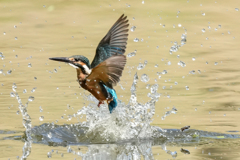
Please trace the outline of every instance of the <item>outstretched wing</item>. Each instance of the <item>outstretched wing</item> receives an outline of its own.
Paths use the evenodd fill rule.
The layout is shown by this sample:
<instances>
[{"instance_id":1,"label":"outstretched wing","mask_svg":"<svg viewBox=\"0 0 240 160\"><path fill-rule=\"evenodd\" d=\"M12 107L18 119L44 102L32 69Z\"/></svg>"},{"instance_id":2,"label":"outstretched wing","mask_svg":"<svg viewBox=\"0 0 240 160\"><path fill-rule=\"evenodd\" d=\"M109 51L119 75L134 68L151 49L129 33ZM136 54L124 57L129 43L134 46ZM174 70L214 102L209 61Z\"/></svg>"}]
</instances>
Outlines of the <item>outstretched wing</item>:
<instances>
[{"instance_id":1,"label":"outstretched wing","mask_svg":"<svg viewBox=\"0 0 240 160\"><path fill-rule=\"evenodd\" d=\"M114 55L112 56L101 63L94 68L93 68L91 73L86 79L86 85L90 87L90 85L95 84L92 82L98 83L102 83L106 85L108 87L112 89L120 80L121 75L122 77L122 72L126 63L126 57L123 55Z\"/></svg>"},{"instance_id":2,"label":"outstretched wing","mask_svg":"<svg viewBox=\"0 0 240 160\"><path fill-rule=\"evenodd\" d=\"M124 13L115 23L111 28L106 35L100 42L96 50L96 53L94 58L91 64L91 68L93 68L113 55L120 54L124 54L125 52L126 47L128 38L128 29L127 29L129 25L128 23L127 16L124 16Z\"/></svg>"}]
</instances>

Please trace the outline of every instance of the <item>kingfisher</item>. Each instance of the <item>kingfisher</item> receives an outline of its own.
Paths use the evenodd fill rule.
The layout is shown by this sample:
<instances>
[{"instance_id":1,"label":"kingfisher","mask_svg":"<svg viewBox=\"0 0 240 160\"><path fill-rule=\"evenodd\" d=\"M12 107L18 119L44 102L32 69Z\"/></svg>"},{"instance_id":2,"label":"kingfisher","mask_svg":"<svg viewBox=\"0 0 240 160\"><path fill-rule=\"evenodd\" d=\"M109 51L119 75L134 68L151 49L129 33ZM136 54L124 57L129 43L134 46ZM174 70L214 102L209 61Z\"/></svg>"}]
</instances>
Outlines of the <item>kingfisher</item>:
<instances>
[{"instance_id":1,"label":"kingfisher","mask_svg":"<svg viewBox=\"0 0 240 160\"><path fill-rule=\"evenodd\" d=\"M124 55L126 48L128 37L128 26L129 26L127 17L123 14L113 25L97 46L95 56L91 64L86 56L80 55L75 55L68 57L58 57L48 58L51 60L68 63L71 66L76 69L77 75L77 80L82 88L90 92L99 102L98 107L105 102L107 103L111 114L117 106L117 96L116 92L113 88L120 80L123 71L126 64L126 56Z\"/></svg>"}]
</instances>

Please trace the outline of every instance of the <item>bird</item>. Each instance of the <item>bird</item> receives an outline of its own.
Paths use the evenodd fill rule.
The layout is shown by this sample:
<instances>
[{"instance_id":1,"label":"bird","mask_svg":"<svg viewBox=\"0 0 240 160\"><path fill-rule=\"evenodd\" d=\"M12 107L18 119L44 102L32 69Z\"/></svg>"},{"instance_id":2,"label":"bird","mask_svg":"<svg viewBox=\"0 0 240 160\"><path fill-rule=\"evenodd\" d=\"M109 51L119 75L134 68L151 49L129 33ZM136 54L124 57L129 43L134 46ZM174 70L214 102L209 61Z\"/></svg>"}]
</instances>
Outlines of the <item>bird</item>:
<instances>
[{"instance_id":1,"label":"bird","mask_svg":"<svg viewBox=\"0 0 240 160\"><path fill-rule=\"evenodd\" d=\"M123 13L120 17L113 25L107 33L102 39L99 43L96 49L95 56L90 65L89 59L82 55L75 55L68 57L57 57L49 58L50 60L69 63L68 64L76 69L77 75L77 80L82 88L90 92L99 102L98 107L106 102L108 104L108 108L111 114L117 106L117 96L116 92L112 86L116 86L119 81L123 71L126 64L126 57L124 54L126 50L127 43L128 37L128 26L129 26L127 17Z\"/></svg>"}]
</instances>

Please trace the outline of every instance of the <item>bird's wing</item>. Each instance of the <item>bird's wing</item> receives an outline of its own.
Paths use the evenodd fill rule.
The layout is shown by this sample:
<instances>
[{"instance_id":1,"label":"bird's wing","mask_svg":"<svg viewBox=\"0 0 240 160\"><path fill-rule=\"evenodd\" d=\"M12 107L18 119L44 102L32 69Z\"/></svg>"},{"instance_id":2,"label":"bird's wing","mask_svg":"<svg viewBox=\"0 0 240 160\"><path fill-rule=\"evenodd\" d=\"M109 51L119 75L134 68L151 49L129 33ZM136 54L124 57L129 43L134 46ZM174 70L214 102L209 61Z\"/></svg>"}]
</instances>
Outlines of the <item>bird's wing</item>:
<instances>
[{"instance_id":1,"label":"bird's wing","mask_svg":"<svg viewBox=\"0 0 240 160\"><path fill-rule=\"evenodd\" d=\"M128 38L128 29L127 29L129 25L128 23L127 16L124 16L124 13L115 23L108 32L105 36L100 42L96 50L96 53L94 58L91 64L91 68L93 68L113 55L120 54L124 54L125 52L126 47Z\"/></svg>"},{"instance_id":2,"label":"bird's wing","mask_svg":"<svg viewBox=\"0 0 240 160\"><path fill-rule=\"evenodd\" d=\"M94 68L93 68L91 73L86 79L86 85L90 85L94 83L93 82L99 83L99 82L104 84L108 87L112 89L120 80L121 75L122 77L122 72L126 63L126 57L123 55L114 55L112 56L101 63Z\"/></svg>"}]
</instances>

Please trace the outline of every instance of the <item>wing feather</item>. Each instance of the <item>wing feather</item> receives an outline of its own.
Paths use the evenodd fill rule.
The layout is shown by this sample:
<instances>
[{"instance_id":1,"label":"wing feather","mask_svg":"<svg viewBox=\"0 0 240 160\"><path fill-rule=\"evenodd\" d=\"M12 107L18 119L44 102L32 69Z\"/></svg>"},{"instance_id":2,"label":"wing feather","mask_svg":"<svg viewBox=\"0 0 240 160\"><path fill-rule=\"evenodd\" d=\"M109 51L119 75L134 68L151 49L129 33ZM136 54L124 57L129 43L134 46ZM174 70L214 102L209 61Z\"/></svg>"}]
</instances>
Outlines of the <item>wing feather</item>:
<instances>
[{"instance_id":1,"label":"wing feather","mask_svg":"<svg viewBox=\"0 0 240 160\"><path fill-rule=\"evenodd\" d=\"M105 36L100 42L96 50L96 53L94 58L91 64L91 68L93 68L110 57L114 55L120 54L124 54L125 52L126 47L128 38L128 29L127 29L129 25L128 23L127 16L124 16L124 13L114 24Z\"/></svg>"},{"instance_id":2,"label":"wing feather","mask_svg":"<svg viewBox=\"0 0 240 160\"><path fill-rule=\"evenodd\" d=\"M108 87L112 89L120 80L120 78L122 75L122 73L126 63L126 57L123 55L113 55L113 56L107 59L98 65L94 68L92 70L91 74L87 77L87 81L86 83L92 84L93 80L95 82L99 82L103 83Z\"/></svg>"}]
</instances>

